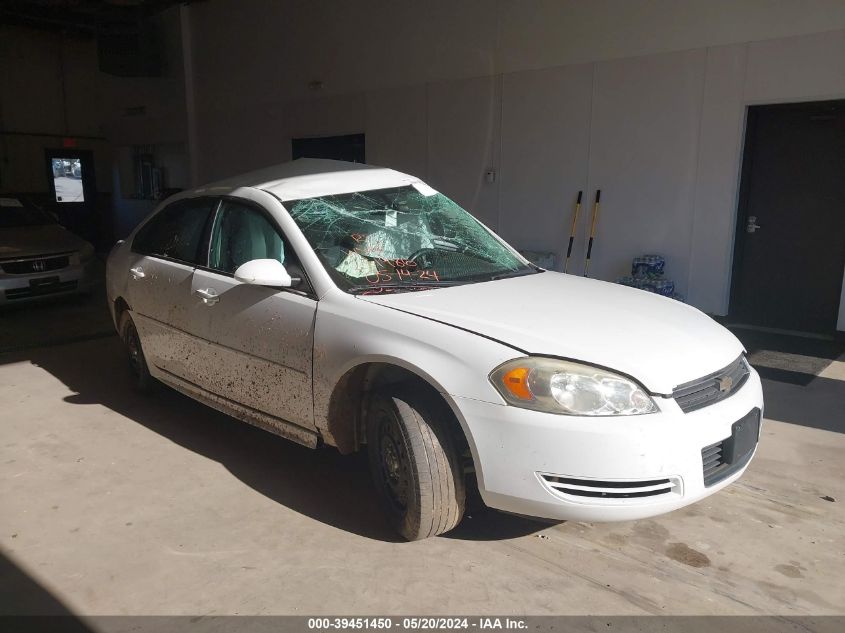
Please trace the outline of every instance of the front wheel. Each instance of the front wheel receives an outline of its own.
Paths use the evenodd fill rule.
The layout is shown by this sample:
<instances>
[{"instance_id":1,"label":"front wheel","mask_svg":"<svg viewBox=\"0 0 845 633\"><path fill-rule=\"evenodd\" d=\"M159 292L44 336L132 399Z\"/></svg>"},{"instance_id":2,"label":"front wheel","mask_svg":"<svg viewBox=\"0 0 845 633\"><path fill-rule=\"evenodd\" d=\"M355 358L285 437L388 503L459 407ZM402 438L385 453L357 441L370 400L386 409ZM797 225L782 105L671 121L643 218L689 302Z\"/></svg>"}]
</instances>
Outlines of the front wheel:
<instances>
[{"instance_id":1,"label":"front wheel","mask_svg":"<svg viewBox=\"0 0 845 633\"><path fill-rule=\"evenodd\" d=\"M413 541L444 533L454 528L462 518L465 506L465 480L446 416L451 415L443 406L437 406L418 389L400 387L375 394L370 403L367 418L367 442L371 473L391 525L406 539Z\"/></svg>"}]
</instances>

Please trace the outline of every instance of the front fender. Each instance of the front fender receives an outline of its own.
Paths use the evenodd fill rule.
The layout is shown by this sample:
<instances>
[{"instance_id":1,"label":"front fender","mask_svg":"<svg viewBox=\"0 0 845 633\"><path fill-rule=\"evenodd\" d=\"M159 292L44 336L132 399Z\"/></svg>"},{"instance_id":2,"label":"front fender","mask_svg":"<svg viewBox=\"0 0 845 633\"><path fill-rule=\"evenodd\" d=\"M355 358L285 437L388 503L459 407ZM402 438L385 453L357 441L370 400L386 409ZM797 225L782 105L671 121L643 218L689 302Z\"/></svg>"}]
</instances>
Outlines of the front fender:
<instances>
[{"instance_id":1,"label":"front fender","mask_svg":"<svg viewBox=\"0 0 845 633\"><path fill-rule=\"evenodd\" d=\"M329 293L319 301L314 335L313 382L315 425L322 434L330 437L329 424L331 399L337 385L354 368L367 363L386 363L400 367L422 378L442 394L461 424L474 453L471 429L457 405L454 397L504 404L501 397L488 380L489 373L501 363L521 355L518 351L504 344L428 319L362 300L337 290Z\"/></svg>"}]
</instances>

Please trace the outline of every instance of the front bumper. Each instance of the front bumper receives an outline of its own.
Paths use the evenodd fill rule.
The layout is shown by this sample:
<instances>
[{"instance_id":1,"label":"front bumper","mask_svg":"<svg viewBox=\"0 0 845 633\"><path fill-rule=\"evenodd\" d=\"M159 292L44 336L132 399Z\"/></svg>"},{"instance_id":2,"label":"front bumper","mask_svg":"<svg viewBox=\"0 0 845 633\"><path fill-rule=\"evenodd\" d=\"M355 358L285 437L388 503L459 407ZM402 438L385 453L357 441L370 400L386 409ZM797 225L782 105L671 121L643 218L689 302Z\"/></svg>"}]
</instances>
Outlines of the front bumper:
<instances>
[{"instance_id":1,"label":"front bumper","mask_svg":"<svg viewBox=\"0 0 845 633\"><path fill-rule=\"evenodd\" d=\"M684 414L672 398L656 398L660 413L637 416L589 418L549 414L458 397L454 399L471 435L480 492L487 506L513 513L558 520L615 521L638 519L665 513L697 501L721 489L741 476L750 459L737 464L726 477L706 487L702 450L709 456L714 445L731 437L734 424L757 410L762 421L763 396L759 375L752 369L746 383L727 399L695 411Z\"/></svg>"},{"instance_id":2,"label":"front bumper","mask_svg":"<svg viewBox=\"0 0 845 633\"><path fill-rule=\"evenodd\" d=\"M95 259L83 263L70 265L58 270L37 273L19 274L8 274L0 271L0 305L14 305L51 297L91 291L95 285Z\"/></svg>"}]
</instances>

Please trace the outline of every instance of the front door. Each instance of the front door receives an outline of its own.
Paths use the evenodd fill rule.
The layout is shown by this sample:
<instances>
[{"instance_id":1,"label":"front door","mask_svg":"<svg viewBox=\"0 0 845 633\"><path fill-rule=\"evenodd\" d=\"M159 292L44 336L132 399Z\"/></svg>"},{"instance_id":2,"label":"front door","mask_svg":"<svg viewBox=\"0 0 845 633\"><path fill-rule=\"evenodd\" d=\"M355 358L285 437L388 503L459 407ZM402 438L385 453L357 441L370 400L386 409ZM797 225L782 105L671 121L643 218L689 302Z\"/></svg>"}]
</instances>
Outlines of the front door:
<instances>
[{"instance_id":1,"label":"front door","mask_svg":"<svg viewBox=\"0 0 845 633\"><path fill-rule=\"evenodd\" d=\"M802 332L831 334L835 331L845 264L845 101L750 107L748 115L729 318L735 323Z\"/></svg>"},{"instance_id":2,"label":"front door","mask_svg":"<svg viewBox=\"0 0 845 633\"><path fill-rule=\"evenodd\" d=\"M203 341L202 357L206 368L192 380L205 389L246 406L305 428L313 428L313 402L311 393L313 332L317 301L305 292L245 284L234 279L233 274L240 265L254 259L278 259L296 277L299 266L293 252L270 217L257 207L238 202L223 201L212 228L208 266L194 273L191 324L194 335Z\"/></svg>"}]
</instances>

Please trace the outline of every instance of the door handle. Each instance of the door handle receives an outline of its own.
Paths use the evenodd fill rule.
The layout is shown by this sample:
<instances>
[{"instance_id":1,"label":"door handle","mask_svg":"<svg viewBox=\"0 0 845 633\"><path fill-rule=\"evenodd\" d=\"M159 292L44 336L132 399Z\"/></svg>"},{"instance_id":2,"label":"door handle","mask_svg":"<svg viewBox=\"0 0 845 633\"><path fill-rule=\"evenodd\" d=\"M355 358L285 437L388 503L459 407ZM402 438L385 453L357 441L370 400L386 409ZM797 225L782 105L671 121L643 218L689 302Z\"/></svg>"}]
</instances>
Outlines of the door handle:
<instances>
[{"instance_id":1,"label":"door handle","mask_svg":"<svg viewBox=\"0 0 845 633\"><path fill-rule=\"evenodd\" d=\"M194 292L201 297L204 304L207 305L212 305L216 304L219 300L219 296L214 289L209 288L207 289L198 289Z\"/></svg>"},{"instance_id":2,"label":"door handle","mask_svg":"<svg viewBox=\"0 0 845 633\"><path fill-rule=\"evenodd\" d=\"M748 216L746 229L747 233L755 233L757 229L759 229L762 227L760 225L756 224L757 216Z\"/></svg>"},{"instance_id":3,"label":"door handle","mask_svg":"<svg viewBox=\"0 0 845 633\"><path fill-rule=\"evenodd\" d=\"M137 266L129 269L134 279L140 279L145 277L145 274L141 266Z\"/></svg>"}]
</instances>

